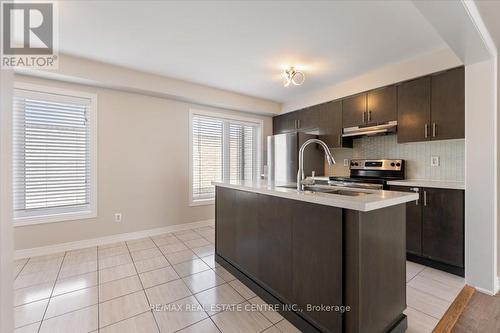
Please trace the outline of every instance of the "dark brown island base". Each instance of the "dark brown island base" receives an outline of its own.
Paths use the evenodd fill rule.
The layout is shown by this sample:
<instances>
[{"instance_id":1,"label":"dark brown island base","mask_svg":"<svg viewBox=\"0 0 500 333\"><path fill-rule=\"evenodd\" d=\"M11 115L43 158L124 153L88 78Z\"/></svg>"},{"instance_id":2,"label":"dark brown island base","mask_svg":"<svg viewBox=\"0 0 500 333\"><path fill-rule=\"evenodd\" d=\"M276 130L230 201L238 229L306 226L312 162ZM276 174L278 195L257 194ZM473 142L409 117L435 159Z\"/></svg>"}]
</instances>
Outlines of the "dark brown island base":
<instances>
[{"instance_id":1,"label":"dark brown island base","mask_svg":"<svg viewBox=\"0 0 500 333\"><path fill-rule=\"evenodd\" d=\"M400 203L368 211L360 211L249 191L216 186L216 261L239 279L269 304L279 304L281 314L303 332L339 332L354 333L405 332L407 328L407 319L403 312L406 307L406 284L405 203Z\"/></svg>"}]
</instances>

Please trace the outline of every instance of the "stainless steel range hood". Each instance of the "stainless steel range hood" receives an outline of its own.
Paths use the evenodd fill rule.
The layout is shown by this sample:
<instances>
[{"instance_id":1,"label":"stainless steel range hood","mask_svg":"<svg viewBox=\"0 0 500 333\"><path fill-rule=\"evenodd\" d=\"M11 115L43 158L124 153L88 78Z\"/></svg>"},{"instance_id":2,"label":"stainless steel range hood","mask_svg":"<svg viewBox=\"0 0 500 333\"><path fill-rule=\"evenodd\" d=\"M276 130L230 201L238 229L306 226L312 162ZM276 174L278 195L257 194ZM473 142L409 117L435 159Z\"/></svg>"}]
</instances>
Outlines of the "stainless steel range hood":
<instances>
[{"instance_id":1,"label":"stainless steel range hood","mask_svg":"<svg viewBox=\"0 0 500 333\"><path fill-rule=\"evenodd\" d=\"M368 136L383 135L397 132L397 121L390 121L390 122L379 124L359 126L354 127L344 128L342 136L345 137L357 137Z\"/></svg>"}]
</instances>

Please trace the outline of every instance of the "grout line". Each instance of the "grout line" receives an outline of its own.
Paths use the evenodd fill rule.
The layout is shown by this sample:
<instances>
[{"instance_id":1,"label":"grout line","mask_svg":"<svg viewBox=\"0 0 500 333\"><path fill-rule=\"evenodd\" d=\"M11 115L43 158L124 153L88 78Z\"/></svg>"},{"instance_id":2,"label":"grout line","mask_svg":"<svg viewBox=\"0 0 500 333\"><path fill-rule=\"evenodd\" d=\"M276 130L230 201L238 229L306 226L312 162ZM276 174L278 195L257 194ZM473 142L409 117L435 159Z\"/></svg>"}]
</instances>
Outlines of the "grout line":
<instances>
[{"instance_id":1,"label":"grout line","mask_svg":"<svg viewBox=\"0 0 500 333\"><path fill-rule=\"evenodd\" d=\"M132 259L132 264L136 272L138 278L141 285L143 294L144 294L150 308L149 310L151 313L155 322L158 332L161 332L160 327L154 314L151 308L151 302L150 302L141 279L138 272L134 262ZM125 246L126 246L129 252L129 255L132 257L130 249L127 242L125 242ZM151 237L147 237L151 240L152 241ZM153 243L156 247L156 245L153 241Z\"/></svg>"},{"instance_id":2,"label":"grout line","mask_svg":"<svg viewBox=\"0 0 500 333\"><path fill-rule=\"evenodd\" d=\"M24 269L30 260L32 258L28 258L14 278L14 280L18 278L17 277L21 275L21 273Z\"/></svg>"},{"instance_id":3,"label":"grout line","mask_svg":"<svg viewBox=\"0 0 500 333\"><path fill-rule=\"evenodd\" d=\"M60 263L58 272L54 281L53 284L49 299L48 301L38 329L37 332L39 333L44 320L45 320L46 313L50 304L55 287L56 283L57 285L58 278L62 268L67 252L65 252L63 258Z\"/></svg>"}]
</instances>

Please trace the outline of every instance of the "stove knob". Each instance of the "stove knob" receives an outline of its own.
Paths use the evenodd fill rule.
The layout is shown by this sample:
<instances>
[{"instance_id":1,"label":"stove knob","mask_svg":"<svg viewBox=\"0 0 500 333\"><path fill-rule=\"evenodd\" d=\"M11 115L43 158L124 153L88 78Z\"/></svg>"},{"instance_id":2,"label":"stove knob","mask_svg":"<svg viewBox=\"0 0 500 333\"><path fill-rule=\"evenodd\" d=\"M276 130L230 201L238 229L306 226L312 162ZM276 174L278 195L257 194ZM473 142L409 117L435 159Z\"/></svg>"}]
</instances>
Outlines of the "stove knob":
<instances>
[{"instance_id":1,"label":"stove knob","mask_svg":"<svg viewBox=\"0 0 500 333\"><path fill-rule=\"evenodd\" d=\"M396 162L396 166L399 167L402 165L398 162L397 164Z\"/></svg>"},{"instance_id":2,"label":"stove knob","mask_svg":"<svg viewBox=\"0 0 500 333\"><path fill-rule=\"evenodd\" d=\"M352 167L353 166L356 164L353 162L350 163Z\"/></svg>"},{"instance_id":3,"label":"stove knob","mask_svg":"<svg viewBox=\"0 0 500 333\"><path fill-rule=\"evenodd\" d=\"M355 162L355 166L358 166L359 165L358 162Z\"/></svg>"},{"instance_id":4,"label":"stove knob","mask_svg":"<svg viewBox=\"0 0 500 333\"><path fill-rule=\"evenodd\" d=\"M392 166L390 167L392 167L396 166L395 165L394 161L393 163L392 161L390 165Z\"/></svg>"}]
</instances>

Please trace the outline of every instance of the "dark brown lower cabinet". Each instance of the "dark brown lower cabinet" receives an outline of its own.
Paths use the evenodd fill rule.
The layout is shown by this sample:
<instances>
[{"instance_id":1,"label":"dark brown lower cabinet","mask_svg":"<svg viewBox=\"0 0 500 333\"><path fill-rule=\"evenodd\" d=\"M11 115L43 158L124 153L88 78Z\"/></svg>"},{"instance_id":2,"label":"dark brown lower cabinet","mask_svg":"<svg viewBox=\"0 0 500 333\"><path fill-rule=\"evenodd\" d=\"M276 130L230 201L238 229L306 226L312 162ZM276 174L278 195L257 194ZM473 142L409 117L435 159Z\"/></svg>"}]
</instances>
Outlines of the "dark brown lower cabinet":
<instances>
[{"instance_id":1,"label":"dark brown lower cabinet","mask_svg":"<svg viewBox=\"0 0 500 333\"><path fill-rule=\"evenodd\" d=\"M422 263L431 265L436 262L438 268L462 275L464 264L464 190L429 188L421 188L401 186L390 186L390 190L399 191L418 191L420 197L418 202L407 202L406 231L407 252L414 259L423 258ZM452 267L459 268L458 271Z\"/></svg>"}]
</instances>

